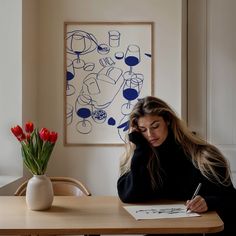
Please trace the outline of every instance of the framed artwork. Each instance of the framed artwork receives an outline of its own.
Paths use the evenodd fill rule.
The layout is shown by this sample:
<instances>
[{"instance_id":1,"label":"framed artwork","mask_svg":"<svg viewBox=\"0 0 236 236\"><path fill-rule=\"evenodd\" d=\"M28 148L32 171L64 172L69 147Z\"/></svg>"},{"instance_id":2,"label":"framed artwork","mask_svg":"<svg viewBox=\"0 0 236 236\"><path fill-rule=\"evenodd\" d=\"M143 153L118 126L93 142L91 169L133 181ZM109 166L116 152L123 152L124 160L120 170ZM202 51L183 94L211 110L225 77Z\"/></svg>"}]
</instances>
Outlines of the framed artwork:
<instances>
[{"instance_id":1,"label":"framed artwork","mask_svg":"<svg viewBox=\"0 0 236 236\"><path fill-rule=\"evenodd\" d=\"M153 94L153 78L154 72L153 66L154 62L153 51L153 22L65 22L64 27L64 135L64 145L122 145L126 140L126 136L129 126L129 115L138 99Z\"/></svg>"}]
</instances>

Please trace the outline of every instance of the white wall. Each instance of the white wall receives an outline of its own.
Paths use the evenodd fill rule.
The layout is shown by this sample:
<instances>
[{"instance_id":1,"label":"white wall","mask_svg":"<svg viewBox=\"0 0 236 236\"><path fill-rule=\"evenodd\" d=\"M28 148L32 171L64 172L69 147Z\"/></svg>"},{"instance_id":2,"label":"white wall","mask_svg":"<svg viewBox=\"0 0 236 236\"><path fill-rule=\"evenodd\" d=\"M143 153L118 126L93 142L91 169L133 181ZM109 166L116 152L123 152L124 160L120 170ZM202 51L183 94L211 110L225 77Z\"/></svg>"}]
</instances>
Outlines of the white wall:
<instances>
[{"instance_id":1,"label":"white wall","mask_svg":"<svg viewBox=\"0 0 236 236\"><path fill-rule=\"evenodd\" d=\"M38 33L39 25L38 0L0 0L0 31L1 37L0 52L0 69L1 73L0 84L0 102L1 106L0 114L1 120L0 124L1 136L0 141L2 148L0 156L0 194L5 195L12 194L16 188L24 179L20 179L23 173L23 168L20 147L16 140L10 132L10 127L17 124L21 125L26 121L31 120L37 123L37 82L39 63L38 48ZM30 172L24 171L25 178ZM11 182L13 184L7 184Z\"/></svg>"},{"instance_id":2,"label":"white wall","mask_svg":"<svg viewBox=\"0 0 236 236\"><path fill-rule=\"evenodd\" d=\"M40 98L38 95L38 87L40 82L39 77L40 66L39 49L40 51L39 44L39 2L41 1L35 0L23 0L22 19L22 61L23 59L22 68L22 76L23 86L22 90L23 94L22 102L23 122L24 123L28 121L33 121L36 125L38 122L38 103L40 102Z\"/></svg>"},{"instance_id":3,"label":"white wall","mask_svg":"<svg viewBox=\"0 0 236 236\"><path fill-rule=\"evenodd\" d=\"M196 1L192 0L188 1L189 11L189 16L192 16L188 19L189 25L189 56L188 69L189 75L188 79L189 89L189 97L188 101L189 107L189 126L194 130L220 149L230 163L234 185L236 186L236 130L235 125L236 111L235 106L236 96L235 92L236 82L235 78L236 72L236 49L235 45L236 37L235 25L236 17L235 13L236 1L232 0L202 0Z\"/></svg>"},{"instance_id":4,"label":"white wall","mask_svg":"<svg viewBox=\"0 0 236 236\"><path fill-rule=\"evenodd\" d=\"M16 124L21 124L22 120L21 121L22 112L21 108L22 104L22 94L21 90L22 84L22 57L21 59L22 52L21 48L22 38L21 40L22 32L22 24L21 20L22 14L21 0L15 0L11 1L5 0L1 0L0 13L0 33L1 37L0 50L0 107L0 143L1 147L0 158L0 176L19 176L22 172L21 159L20 153L18 152L20 145L11 133L10 128ZM0 186L3 184L0 178Z\"/></svg>"},{"instance_id":5,"label":"white wall","mask_svg":"<svg viewBox=\"0 0 236 236\"><path fill-rule=\"evenodd\" d=\"M63 146L63 89L64 82L63 59L63 32L64 22L69 21L153 21L155 24L155 33L154 37L155 41L155 95L167 101L180 114L182 109L181 104L181 89L182 31L182 0L101 0L97 1L91 0L23 0L23 72L24 76L23 91L23 120L31 119L38 123L40 127L44 126L59 132L59 138L48 166L48 175L58 175L71 176L82 180L94 195L116 195L116 182L119 175L119 159L124 150L122 147L103 147L99 146L87 147L67 147Z\"/></svg>"}]
</instances>

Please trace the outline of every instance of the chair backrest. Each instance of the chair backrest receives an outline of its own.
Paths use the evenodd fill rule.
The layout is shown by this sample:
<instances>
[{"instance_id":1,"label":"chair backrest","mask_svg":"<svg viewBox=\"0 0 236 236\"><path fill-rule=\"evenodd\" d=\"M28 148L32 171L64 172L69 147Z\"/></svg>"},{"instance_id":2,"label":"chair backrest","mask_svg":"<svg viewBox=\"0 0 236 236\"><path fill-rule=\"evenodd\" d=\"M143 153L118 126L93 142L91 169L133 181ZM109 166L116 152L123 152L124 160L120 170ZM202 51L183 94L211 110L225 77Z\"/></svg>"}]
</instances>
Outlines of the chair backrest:
<instances>
[{"instance_id":1,"label":"chair backrest","mask_svg":"<svg viewBox=\"0 0 236 236\"><path fill-rule=\"evenodd\" d=\"M87 188L79 181L73 178L67 177L50 177L50 178L52 182L54 194L56 196L91 196L91 194ZM25 182L24 182L19 186L14 194L16 196L24 196L26 193L26 189L28 181L27 179Z\"/></svg>"}]
</instances>

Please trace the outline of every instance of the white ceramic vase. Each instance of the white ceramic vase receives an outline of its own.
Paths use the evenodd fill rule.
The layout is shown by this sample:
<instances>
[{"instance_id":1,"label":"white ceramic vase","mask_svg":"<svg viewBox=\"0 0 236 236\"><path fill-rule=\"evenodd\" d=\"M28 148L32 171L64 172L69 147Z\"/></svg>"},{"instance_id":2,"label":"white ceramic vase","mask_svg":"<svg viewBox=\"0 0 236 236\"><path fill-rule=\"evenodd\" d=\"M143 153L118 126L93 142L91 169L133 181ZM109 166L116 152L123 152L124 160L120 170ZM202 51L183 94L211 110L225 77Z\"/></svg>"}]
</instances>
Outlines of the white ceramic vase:
<instances>
[{"instance_id":1,"label":"white ceramic vase","mask_svg":"<svg viewBox=\"0 0 236 236\"><path fill-rule=\"evenodd\" d=\"M50 208L52 204L54 195L53 190L52 183L50 179L50 178L45 175L34 175L28 182L26 190L26 202L29 209L34 210L45 210Z\"/></svg>"}]
</instances>

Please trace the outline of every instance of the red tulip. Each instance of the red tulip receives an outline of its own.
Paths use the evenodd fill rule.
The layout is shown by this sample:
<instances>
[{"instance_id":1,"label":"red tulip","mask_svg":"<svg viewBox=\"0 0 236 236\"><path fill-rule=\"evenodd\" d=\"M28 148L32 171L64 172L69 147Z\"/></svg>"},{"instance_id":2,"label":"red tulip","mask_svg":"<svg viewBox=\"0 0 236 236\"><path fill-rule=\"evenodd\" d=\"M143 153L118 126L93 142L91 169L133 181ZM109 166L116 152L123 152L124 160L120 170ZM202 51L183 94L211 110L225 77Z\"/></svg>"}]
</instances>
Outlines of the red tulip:
<instances>
[{"instance_id":1,"label":"red tulip","mask_svg":"<svg viewBox=\"0 0 236 236\"><path fill-rule=\"evenodd\" d=\"M18 125L12 128L11 129L12 133L18 138L22 136L23 132L22 128Z\"/></svg>"},{"instance_id":2,"label":"red tulip","mask_svg":"<svg viewBox=\"0 0 236 236\"><path fill-rule=\"evenodd\" d=\"M20 141L20 142L25 140L26 138L26 136L23 132L22 135L16 138Z\"/></svg>"},{"instance_id":3,"label":"red tulip","mask_svg":"<svg viewBox=\"0 0 236 236\"><path fill-rule=\"evenodd\" d=\"M21 145L21 150L24 164L30 171L34 175L41 175L45 173L49 159L54 147L58 137L58 135L55 131L51 132L46 128L42 128L39 132L37 128L34 128L34 124L31 122L26 122L24 131L19 125L11 128L11 131L20 143Z\"/></svg>"},{"instance_id":4,"label":"red tulip","mask_svg":"<svg viewBox=\"0 0 236 236\"><path fill-rule=\"evenodd\" d=\"M48 129L44 128L42 128L39 133L40 138L44 141L48 141L50 136L50 131Z\"/></svg>"},{"instance_id":5,"label":"red tulip","mask_svg":"<svg viewBox=\"0 0 236 236\"><path fill-rule=\"evenodd\" d=\"M57 140L58 134L55 132L50 132L49 140L51 143L55 143Z\"/></svg>"},{"instance_id":6,"label":"red tulip","mask_svg":"<svg viewBox=\"0 0 236 236\"><path fill-rule=\"evenodd\" d=\"M34 124L31 122L27 122L25 125L25 131L28 133L32 133L34 129Z\"/></svg>"},{"instance_id":7,"label":"red tulip","mask_svg":"<svg viewBox=\"0 0 236 236\"><path fill-rule=\"evenodd\" d=\"M27 141L30 141L31 136L30 133L27 133L26 136Z\"/></svg>"}]
</instances>

